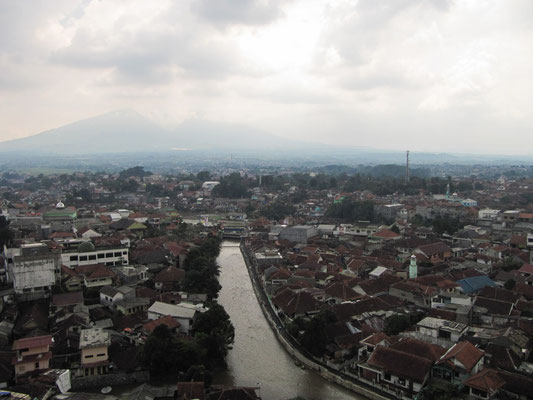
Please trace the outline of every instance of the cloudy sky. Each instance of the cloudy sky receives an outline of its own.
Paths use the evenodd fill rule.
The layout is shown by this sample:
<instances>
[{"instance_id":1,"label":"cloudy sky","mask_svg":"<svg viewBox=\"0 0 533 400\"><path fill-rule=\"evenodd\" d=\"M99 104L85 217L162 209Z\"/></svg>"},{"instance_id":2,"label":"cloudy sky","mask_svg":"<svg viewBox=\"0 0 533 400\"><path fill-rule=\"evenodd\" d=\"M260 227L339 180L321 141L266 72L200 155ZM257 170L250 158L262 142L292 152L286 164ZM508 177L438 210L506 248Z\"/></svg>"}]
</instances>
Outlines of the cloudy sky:
<instances>
[{"instance_id":1,"label":"cloudy sky","mask_svg":"<svg viewBox=\"0 0 533 400\"><path fill-rule=\"evenodd\" d=\"M388 149L520 154L533 152L533 0L176 0L56 0L0 1L0 141L27 136L74 121L118 109L131 108L170 128L189 118L239 123L259 128L279 136L319 142L367 146Z\"/></svg>"}]
</instances>

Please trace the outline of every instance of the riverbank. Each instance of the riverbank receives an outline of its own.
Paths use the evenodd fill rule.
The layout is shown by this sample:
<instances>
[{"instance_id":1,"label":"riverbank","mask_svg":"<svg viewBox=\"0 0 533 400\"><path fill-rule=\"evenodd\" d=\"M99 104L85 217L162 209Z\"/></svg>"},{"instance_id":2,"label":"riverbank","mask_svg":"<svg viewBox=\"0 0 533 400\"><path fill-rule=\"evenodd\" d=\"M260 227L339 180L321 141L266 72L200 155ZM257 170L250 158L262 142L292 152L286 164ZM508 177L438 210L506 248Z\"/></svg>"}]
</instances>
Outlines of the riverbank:
<instances>
[{"instance_id":1,"label":"riverbank","mask_svg":"<svg viewBox=\"0 0 533 400\"><path fill-rule=\"evenodd\" d=\"M304 367L313 371L325 379L341 386L368 399L377 400L386 400L394 399L396 398L362 382L358 382L353 378L333 369L320 361L315 359L303 349L295 341L285 330L283 325L272 306L265 291L258 274L256 268L253 258L249 253L243 241L240 244L240 249L250 277L251 283L261 309L268 324L279 342L288 354L298 363Z\"/></svg>"}]
</instances>

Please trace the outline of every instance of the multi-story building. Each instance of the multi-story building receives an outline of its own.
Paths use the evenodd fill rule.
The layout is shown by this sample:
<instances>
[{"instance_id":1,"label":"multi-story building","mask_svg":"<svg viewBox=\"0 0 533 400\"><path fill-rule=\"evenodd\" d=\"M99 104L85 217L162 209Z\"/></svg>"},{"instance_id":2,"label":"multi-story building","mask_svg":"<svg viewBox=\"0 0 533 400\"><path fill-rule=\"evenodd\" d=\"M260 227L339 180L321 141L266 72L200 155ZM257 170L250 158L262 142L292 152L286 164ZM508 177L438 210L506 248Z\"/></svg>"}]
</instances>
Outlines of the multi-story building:
<instances>
[{"instance_id":1,"label":"multi-story building","mask_svg":"<svg viewBox=\"0 0 533 400\"><path fill-rule=\"evenodd\" d=\"M108 372L109 366L108 348L111 342L109 332L104 331L102 328L81 329L79 347L81 351L81 367L80 374L83 376L100 375Z\"/></svg>"},{"instance_id":2,"label":"multi-story building","mask_svg":"<svg viewBox=\"0 0 533 400\"><path fill-rule=\"evenodd\" d=\"M53 353L49 350L52 343L52 336L50 335L18 339L13 344L13 350L17 353L13 361L16 376L31 372L38 370L45 370L49 368L49 361Z\"/></svg>"},{"instance_id":3,"label":"multi-story building","mask_svg":"<svg viewBox=\"0 0 533 400\"><path fill-rule=\"evenodd\" d=\"M30 244L24 244L19 248L13 248L5 249L4 253L6 278L7 282L12 283L17 297L22 300L34 300L42 298L49 297L53 285L60 281L61 271L61 258L59 252L51 251L45 243L32 243Z\"/></svg>"},{"instance_id":4,"label":"multi-story building","mask_svg":"<svg viewBox=\"0 0 533 400\"><path fill-rule=\"evenodd\" d=\"M71 268L84 265L101 264L108 266L120 266L129 264L129 250L126 245L104 246L95 247L93 243L89 241L84 241L76 246L68 247L63 250L61 256L61 264Z\"/></svg>"}]
</instances>

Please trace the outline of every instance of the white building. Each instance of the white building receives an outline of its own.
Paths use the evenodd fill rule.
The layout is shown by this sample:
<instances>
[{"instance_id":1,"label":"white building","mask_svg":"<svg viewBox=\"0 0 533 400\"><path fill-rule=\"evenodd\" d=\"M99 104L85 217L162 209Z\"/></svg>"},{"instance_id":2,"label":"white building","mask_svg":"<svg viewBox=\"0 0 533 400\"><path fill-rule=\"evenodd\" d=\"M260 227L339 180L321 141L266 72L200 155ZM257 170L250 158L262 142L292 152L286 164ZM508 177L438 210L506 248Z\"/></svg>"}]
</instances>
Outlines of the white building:
<instances>
[{"instance_id":1,"label":"white building","mask_svg":"<svg viewBox=\"0 0 533 400\"><path fill-rule=\"evenodd\" d=\"M83 265L102 264L109 266L114 266L129 265L129 249L125 246L100 247L96 248L92 242L87 241L82 243L76 248L63 250L61 257L61 263L70 268Z\"/></svg>"},{"instance_id":2,"label":"white building","mask_svg":"<svg viewBox=\"0 0 533 400\"><path fill-rule=\"evenodd\" d=\"M214 187L220 184L220 182L218 181L205 181L202 185L202 189L210 191L213 190Z\"/></svg>"},{"instance_id":3,"label":"white building","mask_svg":"<svg viewBox=\"0 0 533 400\"><path fill-rule=\"evenodd\" d=\"M501 212L501 210L489 209L483 209L478 211L478 218L481 219L486 219L495 220Z\"/></svg>"}]
</instances>

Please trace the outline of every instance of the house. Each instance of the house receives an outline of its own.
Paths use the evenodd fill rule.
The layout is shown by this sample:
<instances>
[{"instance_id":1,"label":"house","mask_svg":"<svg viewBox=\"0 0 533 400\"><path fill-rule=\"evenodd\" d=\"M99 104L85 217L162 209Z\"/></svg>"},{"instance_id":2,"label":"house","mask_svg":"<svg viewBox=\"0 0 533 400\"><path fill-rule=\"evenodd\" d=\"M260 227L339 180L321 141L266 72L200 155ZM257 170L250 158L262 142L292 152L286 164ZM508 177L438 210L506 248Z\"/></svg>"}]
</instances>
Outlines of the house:
<instances>
[{"instance_id":1,"label":"house","mask_svg":"<svg viewBox=\"0 0 533 400\"><path fill-rule=\"evenodd\" d=\"M81 368L79 372L82 376L88 376L106 374L109 368L109 363L108 348L111 343L110 333L100 328L81 329L79 347L81 351Z\"/></svg>"},{"instance_id":2,"label":"house","mask_svg":"<svg viewBox=\"0 0 533 400\"><path fill-rule=\"evenodd\" d=\"M410 280L408 281L402 281L392 284L389 288L389 293L390 295L415 304L422 307L431 307L433 301L437 296L439 292L436 288L418 283L414 281Z\"/></svg>"},{"instance_id":3,"label":"house","mask_svg":"<svg viewBox=\"0 0 533 400\"><path fill-rule=\"evenodd\" d=\"M496 285L488 276L484 275L475 276L469 277L462 279L457 282L461 287L462 291L467 294L472 294L486 287L495 287Z\"/></svg>"},{"instance_id":4,"label":"house","mask_svg":"<svg viewBox=\"0 0 533 400\"><path fill-rule=\"evenodd\" d=\"M17 340L13 343L13 349L16 353L16 354L12 362L15 368L15 374L18 376L30 372L49 369L49 362L52 356L52 352L50 350L50 346L53 341L51 335L46 335L44 336L40 336L25 338Z\"/></svg>"},{"instance_id":5,"label":"house","mask_svg":"<svg viewBox=\"0 0 533 400\"><path fill-rule=\"evenodd\" d=\"M145 282L148 278L148 274L147 276L148 268L143 265L129 265L127 266L123 266L115 267L114 271L119 277L121 282L125 284L135 284L139 282Z\"/></svg>"},{"instance_id":6,"label":"house","mask_svg":"<svg viewBox=\"0 0 533 400\"><path fill-rule=\"evenodd\" d=\"M90 239L96 237L101 237L102 235L93 229L92 229L88 227L83 227L78 230L77 233L78 236L83 238Z\"/></svg>"},{"instance_id":7,"label":"house","mask_svg":"<svg viewBox=\"0 0 533 400\"><path fill-rule=\"evenodd\" d=\"M67 291L71 292L76 291L80 291L82 288L82 283L83 279L72 269L68 267L63 265L61 268L61 280L62 284Z\"/></svg>"},{"instance_id":8,"label":"house","mask_svg":"<svg viewBox=\"0 0 533 400\"><path fill-rule=\"evenodd\" d=\"M475 398L487 399L496 398L499 391L505 384L505 381L499 376L498 372L492 369L486 368L476 374L464 380L463 385L468 388L468 393Z\"/></svg>"},{"instance_id":9,"label":"house","mask_svg":"<svg viewBox=\"0 0 533 400\"><path fill-rule=\"evenodd\" d=\"M418 247L414 250L414 254L420 254L426 257L430 262L435 263L448 260L453 255L449 246L442 242L437 242L431 244L423 245Z\"/></svg>"},{"instance_id":10,"label":"house","mask_svg":"<svg viewBox=\"0 0 533 400\"><path fill-rule=\"evenodd\" d=\"M518 271L523 277L528 278L532 276L533 276L533 264L525 264L521 266L521 267Z\"/></svg>"},{"instance_id":11,"label":"house","mask_svg":"<svg viewBox=\"0 0 533 400\"><path fill-rule=\"evenodd\" d=\"M281 310L287 317L292 318L300 316L307 316L318 313L322 307L322 303L315 299L309 292L301 290L296 292L288 288L285 288L281 290L273 297L272 302L276 308Z\"/></svg>"},{"instance_id":12,"label":"house","mask_svg":"<svg viewBox=\"0 0 533 400\"><path fill-rule=\"evenodd\" d=\"M383 346L377 346L370 356L367 362L359 365L359 376L373 385L377 385L399 397L413 398L423 387L429 378L433 362L429 359L402 351Z\"/></svg>"},{"instance_id":13,"label":"house","mask_svg":"<svg viewBox=\"0 0 533 400\"><path fill-rule=\"evenodd\" d=\"M148 335L152 333L158 325L163 325L168 326L169 330L173 331L177 333L179 331L180 323L176 319L169 315L170 316L164 316L159 318L155 320L152 320L143 324L143 329Z\"/></svg>"},{"instance_id":14,"label":"house","mask_svg":"<svg viewBox=\"0 0 533 400\"><path fill-rule=\"evenodd\" d=\"M380 345L387 346L391 343L391 339L383 332L377 332L365 338L359 342L358 357L359 360L366 359L368 355L372 353L376 347Z\"/></svg>"},{"instance_id":15,"label":"house","mask_svg":"<svg viewBox=\"0 0 533 400\"><path fill-rule=\"evenodd\" d=\"M370 235L367 237L371 240L382 242L394 240L398 240L402 238L402 235L388 229L383 229Z\"/></svg>"},{"instance_id":16,"label":"house","mask_svg":"<svg viewBox=\"0 0 533 400\"><path fill-rule=\"evenodd\" d=\"M484 360L484 352L466 340L453 345L440 359L433 368L432 375L434 377L446 380L455 383L460 383L471 375L478 373L483 366Z\"/></svg>"},{"instance_id":17,"label":"house","mask_svg":"<svg viewBox=\"0 0 533 400\"><path fill-rule=\"evenodd\" d=\"M126 230L135 233L138 237L142 238L145 230L147 229L147 226L140 222L131 219L124 218L117 221L113 222L108 226L115 231L121 231Z\"/></svg>"},{"instance_id":18,"label":"house","mask_svg":"<svg viewBox=\"0 0 533 400\"><path fill-rule=\"evenodd\" d=\"M94 288L112 285L113 284L113 280L116 276L115 273L103 264L92 264L90 265L82 265L75 267L74 271L82 278L82 282L85 287L90 288Z\"/></svg>"},{"instance_id":19,"label":"house","mask_svg":"<svg viewBox=\"0 0 533 400\"><path fill-rule=\"evenodd\" d=\"M144 298L129 297L119 300L114 303L116 310L120 311L124 315L129 315L141 311L146 311L150 304L150 300Z\"/></svg>"},{"instance_id":20,"label":"house","mask_svg":"<svg viewBox=\"0 0 533 400\"><path fill-rule=\"evenodd\" d=\"M154 286L156 290L163 291L168 291L175 290L179 289L179 284L185 276L185 272L183 269L179 269L173 266L169 266L163 270L158 273L154 278Z\"/></svg>"},{"instance_id":21,"label":"house","mask_svg":"<svg viewBox=\"0 0 533 400\"><path fill-rule=\"evenodd\" d=\"M52 304L57 312L67 307L82 306L84 305L84 300L83 293L80 291L76 292L71 292L54 294L52 298Z\"/></svg>"},{"instance_id":22,"label":"house","mask_svg":"<svg viewBox=\"0 0 533 400\"><path fill-rule=\"evenodd\" d=\"M431 317L426 317L416 324L416 332L420 339L426 339L433 343L441 345L447 348L451 347L453 343L457 343L466 333L468 328L466 324L450 321L443 319Z\"/></svg>"},{"instance_id":23,"label":"house","mask_svg":"<svg viewBox=\"0 0 533 400\"><path fill-rule=\"evenodd\" d=\"M325 290L326 300L329 303L339 304L345 301L349 301L357 299L363 297L357 293L349 287L343 282L335 282L327 287Z\"/></svg>"},{"instance_id":24,"label":"house","mask_svg":"<svg viewBox=\"0 0 533 400\"><path fill-rule=\"evenodd\" d=\"M295 225L297 226L286 227L281 230L279 236L280 239L288 240L292 242L301 243L306 244L309 238L313 237L318 235L318 230L314 226L306 225Z\"/></svg>"},{"instance_id":25,"label":"house","mask_svg":"<svg viewBox=\"0 0 533 400\"><path fill-rule=\"evenodd\" d=\"M201 307L183 304L169 304L157 301L148 308L148 319L155 320L165 316L171 316L177 320L180 324L179 332L188 335L191 333L192 327L198 312L202 312L206 310Z\"/></svg>"},{"instance_id":26,"label":"house","mask_svg":"<svg viewBox=\"0 0 533 400\"><path fill-rule=\"evenodd\" d=\"M100 303L111 307L115 307L115 303L126 298L135 298L135 289L131 287L127 286L121 286L117 288L110 286L104 286L100 291Z\"/></svg>"}]
</instances>

